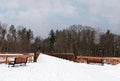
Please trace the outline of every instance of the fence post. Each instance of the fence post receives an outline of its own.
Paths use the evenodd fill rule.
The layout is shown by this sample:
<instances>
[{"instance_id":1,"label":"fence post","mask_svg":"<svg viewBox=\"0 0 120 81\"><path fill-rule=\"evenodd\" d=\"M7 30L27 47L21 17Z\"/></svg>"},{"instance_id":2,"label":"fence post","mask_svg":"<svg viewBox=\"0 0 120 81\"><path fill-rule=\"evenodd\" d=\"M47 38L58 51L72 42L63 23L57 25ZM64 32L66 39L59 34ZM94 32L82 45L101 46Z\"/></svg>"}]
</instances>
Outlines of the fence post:
<instances>
[{"instance_id":1,"label":"fence post","mask_svg":"<svg viewBox=\"0 0 120 81\"><path fill-rule=\"evenodd\" d=\"M6 65L8 62L7 58L9 57L5 56L5 61Z\"/></svg>"},{"instance_id":2,"label":"fence post","mask_svg":"<svg viewBox=\"0 0 120 81\"><path fill-rule=\"evenodd\" d=\"M40 54L40 52L34 52L34 62L37 62L37 59Z\"/></svg>"}]
</instances>

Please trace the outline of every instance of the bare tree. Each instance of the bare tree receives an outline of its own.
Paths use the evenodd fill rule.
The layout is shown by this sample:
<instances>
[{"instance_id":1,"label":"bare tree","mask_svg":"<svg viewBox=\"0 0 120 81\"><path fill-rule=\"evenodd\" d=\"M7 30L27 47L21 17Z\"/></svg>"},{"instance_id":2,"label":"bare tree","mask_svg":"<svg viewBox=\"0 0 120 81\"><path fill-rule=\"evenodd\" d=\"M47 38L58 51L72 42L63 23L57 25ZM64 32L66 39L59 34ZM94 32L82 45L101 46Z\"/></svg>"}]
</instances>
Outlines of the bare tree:
<instances>
[{"instance_id":1,"label":"bare tree","mask_svg":"<svg viewBox=\"0 0 120 81\"><path fill-rule=\"evenodd\" d=\"M6 51L4 50L6 49L2 49L5 39L5 36L7 32L6 30L7 26L6 24L2 24L0 21L0 52L3 52L3 50Z\"/></svg>"},{"instance_id":2,"label":"bare tree","mask_svg":"<svg viewBox=\"0 0 120 81\"><path fill-rule=\"evenodd\" d=\"M114 36L111 32L110 34L110 30L106 30L108 31L100 37L100 45L101 43L104 48L103 51L104 49L104 55L102 56L113 56L114 52Z\"/></svg>"},{"instance_id":3,"label":"bare tree","mask_svg":"<svg viewBox=\"0 0 120 81\"><path fill-rule=\"evenodd\" d=\"M11 25L9 28L7 36L8 43L8 47L9 47L7 51L10 52L16 52L17 50L17 32L14 26L15 25Z\"/></svg>"}]
</instances>

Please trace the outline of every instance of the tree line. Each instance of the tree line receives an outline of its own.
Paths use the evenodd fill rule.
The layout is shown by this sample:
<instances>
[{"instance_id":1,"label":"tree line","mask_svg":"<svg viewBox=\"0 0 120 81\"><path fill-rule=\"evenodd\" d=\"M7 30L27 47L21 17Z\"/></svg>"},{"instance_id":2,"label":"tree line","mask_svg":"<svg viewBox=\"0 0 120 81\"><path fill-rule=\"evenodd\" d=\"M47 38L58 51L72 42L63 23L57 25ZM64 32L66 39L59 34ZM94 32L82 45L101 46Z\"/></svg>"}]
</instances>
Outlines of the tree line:
<instances>
[{"instance_id":1,"label":"tree line","mask_svg":"<svg viewBox=\"0 0 120 81\"><path fill-rule=\"evenodd\" d=\"M68 28L61 30L59 30L55 31L51 30L49 36L46 40L48 40L49 44L48 42L49 45L45 47L49 47L51 48L47 48L45 51L52 51L60 53L74 53L76 55L92 56L96 56L109 57L113 56L117 57L120 56L120 35L117 35L110 32L110 30L108 30L105 32L101 32L97 29L93 28L89 26L75 25L73 25Z\"/></svg>"},{"instance_id":2,"label":"tree line","mask_svg":"<svg viewBox=\"0 0 120 81\"><path fill-rule=\"evenodd\" d=\"M44 39L39 36L34 37L33 32L31 29L26 29L26 28L21 26L18 28L17 28L13 25L12 25L8 27L7 26L6 24L0 23L0 52L3 53L27 53L31 52L40 51L44 53L50 52L65 53L73 53L76 55L94 56L108 56L106 57L116 56L116 57L120 56L120 35L116 35L116 34L110 32L110 30L105 31L107 32L102 32L96 29L89 26L75 25L73 25L65 29L61 30L54 30L52 29L49 33L48 37Z\"/></svg>"}]
</instances>

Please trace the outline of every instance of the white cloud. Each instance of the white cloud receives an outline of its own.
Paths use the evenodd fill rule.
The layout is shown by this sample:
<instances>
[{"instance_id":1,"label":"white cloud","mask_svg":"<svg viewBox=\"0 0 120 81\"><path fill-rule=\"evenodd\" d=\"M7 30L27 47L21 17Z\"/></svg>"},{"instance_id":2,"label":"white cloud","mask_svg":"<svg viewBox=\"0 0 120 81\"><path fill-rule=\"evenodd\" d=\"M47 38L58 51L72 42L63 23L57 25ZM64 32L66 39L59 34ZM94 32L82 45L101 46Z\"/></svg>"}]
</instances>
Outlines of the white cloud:
<instances>
[{"instance_id":1,"label":"white cloud","mask_svg":"<svg viewBox=\"0 0 120 81\"><path fill-rule=\"evenodd\" d=\"M45 32L49 32L49 30L46 30L50 28L48 27L47 27L49 23L48 19L47 19L51 14L55 13L59 13L74 14L75 12L75 11L74 7L69 4L69 1L59 0L1 0L0 3L0 8L5 8L3 9L8 10L3 14L1 11L0 15L2 16L1 21L2 19L4 23L5 22L9 24L22 25L33 27L31 28L35 31L41 30L40 31L44 33ZM25 9L22 11L18 9L20 9L23 8ZM42 30L44 31L41 31Z\"/></svg>"},{"instance_id":2,"label":"white cloud","mask_svg":"<svg viewBox=\"0 0 120 81\"><path fill-rule=\"evenodd\" d=\"M81 0L82 2L87 8L86 8L90 16L87 20L87 22L85 21L82 22L90 24L93 26L96 26L92 24L96 24L97 21L101 19L98 18L101 17L105 19L107 21L105 23L107 23L105 24L111 26L106 28L108 28L111 29L115 34L116 32L120 34L119 29L120 31L120 26L119 28L120 24L120 15L119 17L120 11L120 4L119 6L120 0ZM103 22L104 24L104 20ZM102 22L100 23L102 24Z\"/></svg>"},{"instance_id":3,"label":"white cloud","mask_svg":"<svg viewBox=\"0 0 120 81\"><path fill-rule=\"evenodd\" d=\"M78 6L82 6L80 5L75 6L71 4L72 2L72 0L0 0L0 8L2 8L7 11L5 12L0 12L0 17L1 21L2 21L9 24L22 25L29 27L29 28L32 27L31 29L34 30L34 31L36 34L40 32L40 35L44 35L44 37L48 33L49 33L50 28L49 25L49 19L48 19L50 15L55 13L60 14L66 14L74 17L74 15L77 21L81 20L76 18L81 18L82 15L77 13L81 11L80 10ZM111 27L115 27L110 29L112 29L115 31L119 29L120 29L118 26L120 21L120 16L119 18L120 10L120 4L119 6L120 0L75 0L85 5L86 6L85 9L88 13L89 15L89 17L81 21L81 24L91 25L93 26L97 26L96 23L99 19L97 18L100 16L106 19L107 23L109 23ZM74 21L73 19L73 23L75 23ZM68 26L68 21L67 24ZM64 22L63 24L65 24Z\"/></svg>"},{"instance_id":4,"label":"white cloud","mask_svg":"<svg viewBox=\"0 0 120 81\"><path fill-rule=\"evenodd\" d=\"M5 9L9 11L17 9L20 7L20 3L19 0L10 0L12 1L4 0L0 0L0 8Z\"/></svg>"},{"instance_id":5,"label":"white cloud","mask_svg":"<svg viewBox=\"0 0 120 81\"><path fill-rule=\"evenodd\" d=\"M120 12L120 4L119 6L120 0L93 0L91 1L87 1L86 4L88 5L89 11L93 16L101 16L105 17L110 23L112 23L114 19L115 22L118 22L120 18L119 16Z\"/></svg>"}]
</instances>

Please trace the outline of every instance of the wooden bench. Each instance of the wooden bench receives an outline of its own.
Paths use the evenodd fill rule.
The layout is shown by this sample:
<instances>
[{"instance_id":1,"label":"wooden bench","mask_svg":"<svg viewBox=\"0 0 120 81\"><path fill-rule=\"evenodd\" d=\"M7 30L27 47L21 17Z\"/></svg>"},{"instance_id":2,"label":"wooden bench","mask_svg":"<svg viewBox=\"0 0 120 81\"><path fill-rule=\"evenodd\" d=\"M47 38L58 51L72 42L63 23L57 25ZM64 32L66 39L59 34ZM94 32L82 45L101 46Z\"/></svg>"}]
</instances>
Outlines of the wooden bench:
<instances>
[{"instance_id":1,"label":"wooden bench","mask_svg":"<svg viewBox=\"0 0 120 81\"><path fill-rule=\"evenodd\" d=\"M87 58L87 64L92 63L101 63L99 64L104 65L104 60L103 59L95 58Z\"/></svg>"},{"instance_id":2,"label":"wooden bench","mask_svg":"<svg viewBox=\"0 0 120 81\"><path fill-rule=\"evenodd\" d=\"M8 64L8 68L11 64L13 68L16 64L20 64L20 66L25 65L26 65L28 57L18 57L16 58L15 58L13 62L9 62Z\"/></svg>"}]
</instances>

